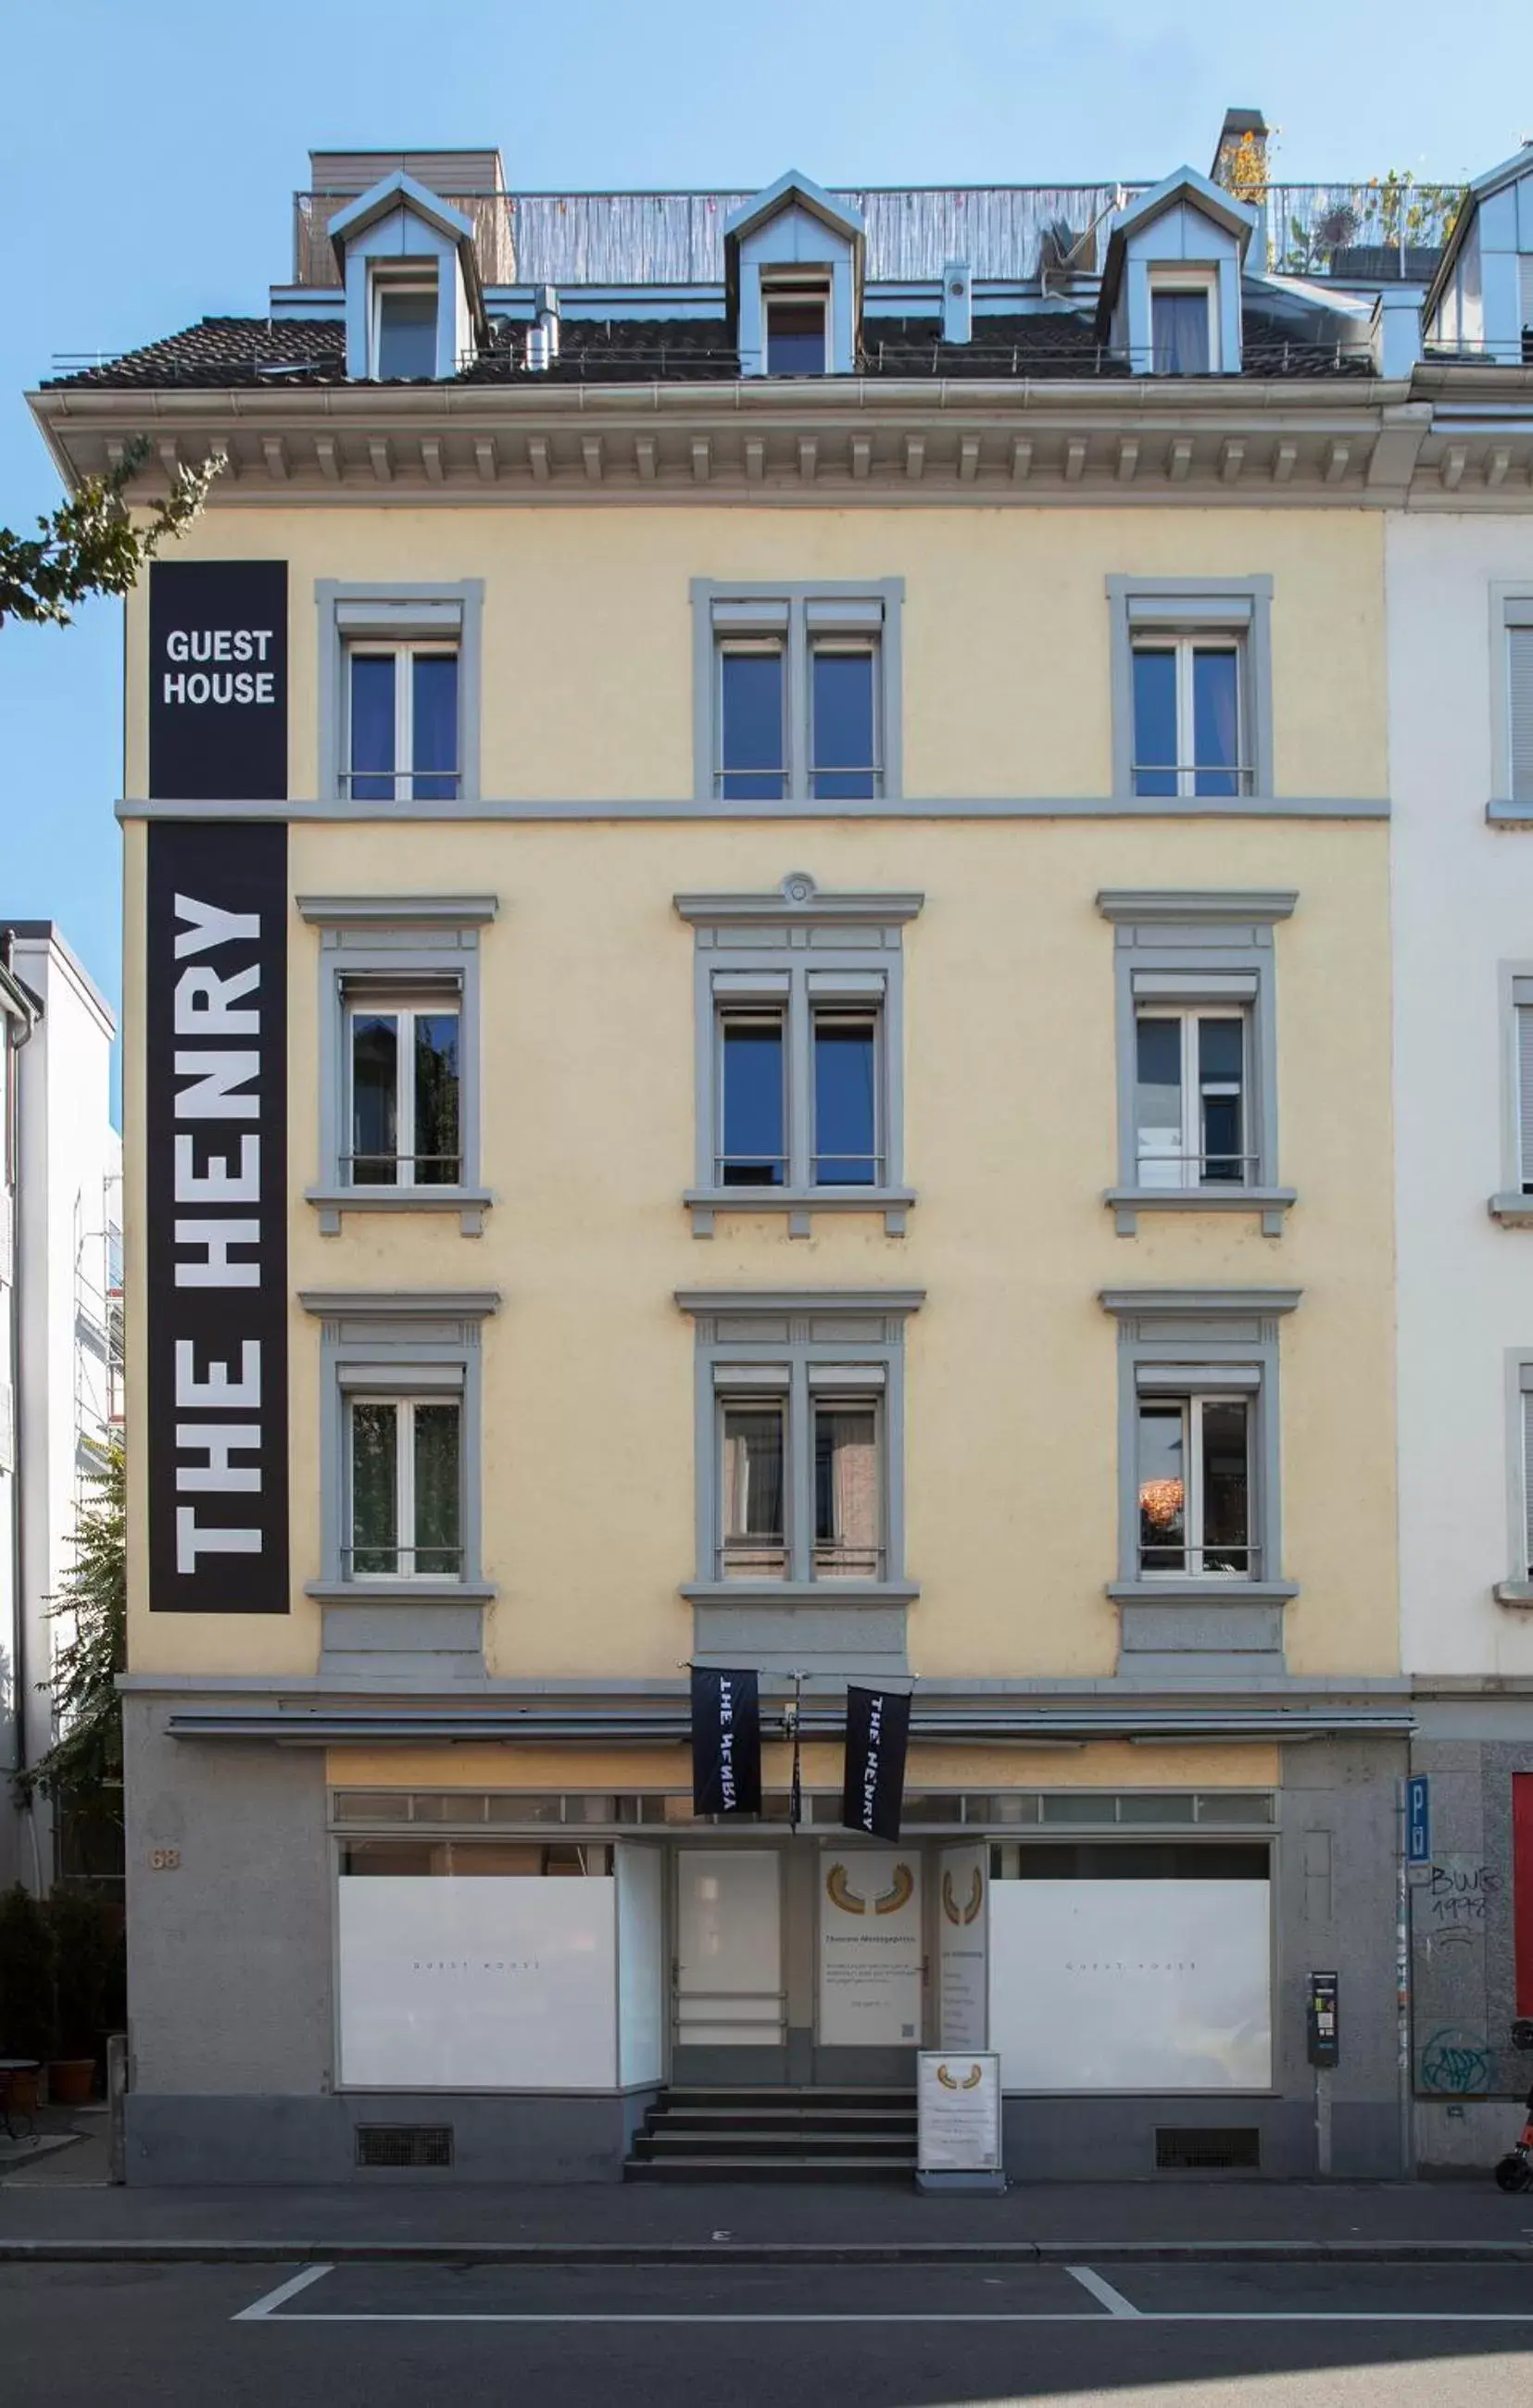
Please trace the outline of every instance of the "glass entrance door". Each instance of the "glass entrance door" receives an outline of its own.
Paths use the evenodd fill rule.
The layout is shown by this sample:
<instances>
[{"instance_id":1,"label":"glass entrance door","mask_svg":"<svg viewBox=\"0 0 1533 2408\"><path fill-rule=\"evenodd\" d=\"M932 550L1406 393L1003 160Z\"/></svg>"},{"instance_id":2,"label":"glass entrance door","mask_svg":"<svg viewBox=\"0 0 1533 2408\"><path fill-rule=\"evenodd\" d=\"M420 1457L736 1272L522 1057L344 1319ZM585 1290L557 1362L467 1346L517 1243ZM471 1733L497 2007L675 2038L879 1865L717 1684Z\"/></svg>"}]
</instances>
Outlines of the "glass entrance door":
<instances>
[{"instance_id":1,"label":"glass entrance door","mask_svg":"<svg viewBox=\"0 0 1533 2408\"><path fill-rule=\"evenodd\" d=\"M677 1934L673 2002L673 2077L678 2083L782 2081L785 2062L785 2001L782 1952L781 1858L780 1850L738 1847L712 1850L682 1847L677 1851Z\"/></svg>"}]
</instances>

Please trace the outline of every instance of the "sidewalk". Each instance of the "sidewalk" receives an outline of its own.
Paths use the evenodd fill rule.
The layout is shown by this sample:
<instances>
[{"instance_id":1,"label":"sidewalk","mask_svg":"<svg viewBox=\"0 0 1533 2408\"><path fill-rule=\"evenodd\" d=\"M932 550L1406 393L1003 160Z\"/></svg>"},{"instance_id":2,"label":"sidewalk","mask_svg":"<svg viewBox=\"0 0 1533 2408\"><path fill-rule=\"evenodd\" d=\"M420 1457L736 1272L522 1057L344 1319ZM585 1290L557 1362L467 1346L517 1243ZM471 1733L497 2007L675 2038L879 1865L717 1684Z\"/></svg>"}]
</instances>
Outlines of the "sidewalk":
<instances>
[{"instance_id":1,"label":"sidewalk","mask_svg":"<svg viewBox=\"0 0 1533 2408\"><path fill-rule=\"evenodd\" d=\"M89 2135L19 2172L14 2163L0 2169L0 2260L31 2258L294 2260L390 2257L512 2262L820 2262L891 2257L914 2260L1152 2258L1533 2261L1533 2193L1506 2197L1490 2182L1358 2185L1158 2180L1128 2185L1019 2185L1003 2197L923 2197L901 2186L762 2184L528 2186L438 2183L432 2175L386 2175L342 2187L114 2188L107 2186L104 2134Z\"/></svg>"}]
</instances>

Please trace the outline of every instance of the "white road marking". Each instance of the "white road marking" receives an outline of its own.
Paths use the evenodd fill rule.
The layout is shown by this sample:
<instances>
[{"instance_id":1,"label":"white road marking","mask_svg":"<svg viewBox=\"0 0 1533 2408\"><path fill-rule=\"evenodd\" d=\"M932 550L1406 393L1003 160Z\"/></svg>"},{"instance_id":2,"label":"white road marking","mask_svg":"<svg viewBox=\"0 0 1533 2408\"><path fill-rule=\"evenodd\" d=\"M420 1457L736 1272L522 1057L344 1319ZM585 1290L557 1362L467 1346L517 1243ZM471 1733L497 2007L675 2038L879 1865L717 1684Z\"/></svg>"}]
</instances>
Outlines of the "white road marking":
<instances>
[{"instance_id":1,"label":"white road marking","mask_svg":"<svg viewBox=\"0 0 1533 2408\"><path fill-rule=\"evenodd\" d=\"M1140 2312L1115 2287L1088 2265L1070 2264L1064 2270L1115 2317L1138 2317Z\"/></svg>"},{"instance_id":2,"label":"white road marking","mask_svg":"<svg viewBox=\"0 0 1533 2408\"><path fill-rule=\"evenodd\" d=\"M233 2321L265 2321L274 2319L277 2311L290 2300L309 2287L333 2270L329 2264L312 2264L234 2315ZM296 2321L300 2319L288 2318L277 2320Z\"/></svg>"},{"instance_id":3,"label":"white road marking","mask_svg":"<svg viewBox=\"0 0 1533 2408\"><path fill-rule=\"evenodd\" d=\"M264 2300L239 2317L300 2324L473 2324L553 2326L682 2326L1022 2325L1038 2323L1101 2326L1101 2314L1082 2312L795 2313L489 2312L323 2312L288 2315L269 2313ZM1139 2320L1158 2324L1326 2324L1533 2326L1533 2309L1510 2313L1340 2311L1292 2311L1135 2312Z\"/></svg>"}]
</instances>

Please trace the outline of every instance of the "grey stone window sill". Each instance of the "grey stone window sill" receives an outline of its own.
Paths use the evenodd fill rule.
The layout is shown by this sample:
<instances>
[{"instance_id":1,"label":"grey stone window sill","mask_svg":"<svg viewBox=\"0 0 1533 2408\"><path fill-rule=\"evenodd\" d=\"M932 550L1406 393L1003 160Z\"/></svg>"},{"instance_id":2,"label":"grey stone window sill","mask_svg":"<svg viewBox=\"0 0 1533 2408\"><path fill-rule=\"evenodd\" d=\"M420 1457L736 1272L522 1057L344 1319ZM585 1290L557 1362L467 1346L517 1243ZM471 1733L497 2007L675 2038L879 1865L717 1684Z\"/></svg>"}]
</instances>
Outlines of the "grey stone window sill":
<instances>
[{"instance_id":1,"label":"grey stone window sill","mask_svg":"<svg viewBox=\"0 0 1533 2408\"><path fill-rule=\"evenodd\" d=\"M1506 1581L1494 1585L1492 1595L1497 1602L1506 1607L1526 1611L1533 1610L1533 1581Z\"/></svg>"},{"instance_id":2,"label":"grey stone window sill","mask_svg":"<svg viewBox=\"0 0 1533 2408\"><path fill-rule=\"evenodd\" d=\"M1511 1191L1495 1194L1487 1200L1487 1211L1505 1227L1533 1227L1533 1195Z\"/></svg>"},{"instance_id":3,"label":"grey stone window sill","mask_svg":"<svg viewBox=\"0 0 1533 2408\"><path fill-rule=\"evenodd\" d=\"M1177 1189L1114 1187L1105 1192L1104 1203L1114 1211L1117 1235L1135 1235L1139 1211L1221 1212L1259 1213L1264 1236L1281 1237L1286 1213L1297 1201L1297 1191L1286 1187L1230 1186L1217 1188L1206 1187Z\"/></svg>"},{"instance_id":4,"label":"grey stone window sill","mask_svg":"<svg viewBox=\"0 0 1533 2408\"><path fill-rule=\"evenodd\" d=\"M494 1194L488 1188L458 1186L408 1187L382 1185L310 1187L305 1190L306 1198L319 1211L321 1235L331 1236L340 1234L343 1215L348 1212L458 1212L461 1234L470 1237L482 1235L484 1214L494 1203Z\"/></svg>"},{"instance_id":5,"label":"grey stone window sill","mask_svg":"<svg viewBox=\"0 0 1533 2408\"><path fill-rule=\"evenodd\" d=\"M916 1202L914 1191L905 1188L844 1187L826 1186L810 1189L766 1188L690 1189L681 1199L690 1211L694 1238L712 1238L717 1212L779 1213L788 1217L790 1238L809 1238L814 1213L882 1212L886 1235L904 1236L909 1211Z\"/></svg>"},{"instance_id":6,"label":"grey stone window sill","mask_svg":"<svg viewBox=\"0 0 1533 2408\"><path fill-rule=\"evenodd\" d=\"M1504 798L1492 798L1485 806L1485 817L1488 824L1533 829L1533 803Z\"/></svg>"},{"instance_id":7,"label":"grey stone window sill","mask_svg":"<svg viewBox=\"0 0 1533 2408\"><path fill-rule=\"evenodd\" d=\"M688 1602L696 1605L751 1608L799 1606L882 1608L914 1603L920 1597L919 1584L910 1581L880 1583L845 1580L808 1582L729 1581L683 1584L680 1593Z\"/></svg>"},{"instance_id":8,"label":"grey stone window sill","mask_svg":"<svg viewBox=\"0 0 1533 2408\"><path fill-rule=\"evenodd\" d=\"M1244 1582L1211 1576L1200 1579L1171 1576L1160 1579L1109 1583L1105 1593L1115 1602L1126 1604L1183 1604L1264 1607L1285 1604L1300 1593L1297 1582Z\"/></svg>"},{"instance_id":9,"label":"grey stone window sill","mask_svg":"<svg viewBox=\"0 0 1533 2408\"><path fill-rule=\"evenodd\" d=\"M382 1604L407 1606L441 1606L493 1602L498 1595L497 1584L482 1581L451 1581L424 1579L406 1581L314 1581L305 1584L306 1596L326 1603Z\"/></svg>"}]
</instances>

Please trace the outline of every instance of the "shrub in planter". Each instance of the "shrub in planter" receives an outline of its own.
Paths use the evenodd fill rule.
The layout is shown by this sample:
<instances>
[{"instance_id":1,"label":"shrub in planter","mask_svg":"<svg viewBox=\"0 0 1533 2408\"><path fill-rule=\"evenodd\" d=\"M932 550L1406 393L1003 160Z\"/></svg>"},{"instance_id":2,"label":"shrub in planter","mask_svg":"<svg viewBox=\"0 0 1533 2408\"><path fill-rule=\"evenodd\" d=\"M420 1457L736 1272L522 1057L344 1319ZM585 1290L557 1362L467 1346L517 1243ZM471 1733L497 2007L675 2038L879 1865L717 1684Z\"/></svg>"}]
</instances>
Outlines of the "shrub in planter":
<instances>
[{"instance_id":1,"label":"shrub in planter","mask_svg":"<svg viewBox=\"0 0 1533 2408\"><path fill-rule=\"evenodd\" d=\"M49 2069L50 2096L57 2104L80 2104L91 2096L108 2017L107 1994L113 1970L114 1942L101 1901L93 1894L66 1888L55 1891L46 1910L53 1939L57 2009L55 2048Z\"/></svg>"},{"instance_id":2,"label":"shrub in planter","mask_svg":"<svg viewBox=\"0 0 1533 2408\"><path fill-rule=\"evenodd\" d=\"M56 1991L54 1937L50 1918L39 1902L19 1885L0 1896L0 2055L46 2060L54 2053L56 2039Z\"/></svg>"}]
</instances>

